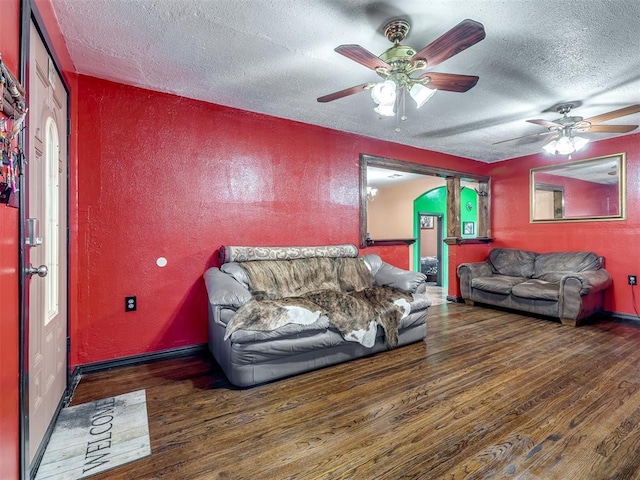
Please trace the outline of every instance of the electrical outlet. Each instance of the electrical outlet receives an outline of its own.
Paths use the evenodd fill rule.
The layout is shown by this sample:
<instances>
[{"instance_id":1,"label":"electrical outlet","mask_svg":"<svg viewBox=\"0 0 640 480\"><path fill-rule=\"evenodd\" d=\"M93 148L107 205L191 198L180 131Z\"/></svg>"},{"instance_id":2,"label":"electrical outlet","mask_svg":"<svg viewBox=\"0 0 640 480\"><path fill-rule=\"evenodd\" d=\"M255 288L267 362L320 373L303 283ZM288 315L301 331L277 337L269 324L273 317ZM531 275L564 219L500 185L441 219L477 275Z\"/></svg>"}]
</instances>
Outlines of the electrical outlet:
<instances>
[{"instance_id":1,"label":"electrical outlet","mask_svg":"<svg viewBox=\"0 0 640 480\"><path fill-rule=\"evenodd\" d=\"M633 285L637 285L637 276L635 275L628 275L628 285L635 286Z\"/></svg>"},{"instance_id":2,"label":"electrical outlet","mask_svg":"<svg viewBox=\"0 0 640 480\"><path fill-rule=\"evenodd\" d=\"M137 307L137 300L136 296L129 296L125 297L125 312L127 312L136 311Z\"/></svg>"}]
</instances>

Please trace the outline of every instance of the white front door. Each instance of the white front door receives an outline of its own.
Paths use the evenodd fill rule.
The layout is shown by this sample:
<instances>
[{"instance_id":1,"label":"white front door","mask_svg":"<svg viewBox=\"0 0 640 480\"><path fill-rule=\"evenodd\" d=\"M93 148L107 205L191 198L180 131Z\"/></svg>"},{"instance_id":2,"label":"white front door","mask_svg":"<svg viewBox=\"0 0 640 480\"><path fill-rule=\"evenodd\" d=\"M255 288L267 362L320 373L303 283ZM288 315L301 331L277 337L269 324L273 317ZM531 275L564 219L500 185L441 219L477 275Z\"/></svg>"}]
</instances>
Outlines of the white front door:
<instances>
[{"instance_id":1,"label":"white front door","mask_svg":"<svg viewBox=\"0 0 640 480\"><path fill-rule=\"evenodd\" d=\"M67 379L67 212L67 154L66 150L67 94L36 28L31 23L28 95L28 149L26 173L27 223L27 235L26 262L33 267L31 276L27 277L26 296L28 318L29 436L29 461L31 462L40 445L66 389Z\"/></svg>"}]
</instances>

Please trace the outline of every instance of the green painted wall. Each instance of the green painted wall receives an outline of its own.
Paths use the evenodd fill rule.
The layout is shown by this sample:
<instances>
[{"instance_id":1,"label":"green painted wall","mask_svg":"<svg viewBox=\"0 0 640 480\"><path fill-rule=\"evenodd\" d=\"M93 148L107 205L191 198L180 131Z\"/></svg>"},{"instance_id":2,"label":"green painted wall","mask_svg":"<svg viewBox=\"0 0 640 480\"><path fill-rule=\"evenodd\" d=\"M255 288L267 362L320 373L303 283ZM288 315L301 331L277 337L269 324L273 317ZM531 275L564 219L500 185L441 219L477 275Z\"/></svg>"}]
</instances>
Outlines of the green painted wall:
<instances>
[{"instance_id":1,"label":"green painted wall","mask_svg":"<svg viewBox=\"0 0 640 480\"><path fill-rule=\"evenodd\" d=\"M477 222L478 218L477 205L477 194L474 190L464 186L461 190L461 233L463 238L475 238L477 235ZM469 234L464 234L464 228L465 222L473 222L473 233Z\"/></svg>"},{"instance_id":2,"label":"green painted wall","mask_svg":"<svg viewBox=\"0 0 640 480\"><path fill-rule=\"evenodd\" d=\"M437 215L441 215L442 235L445 239L447 230L446 217L446 186L441 186L428 191L423 194L414 200L414 226L413 230L414 236L417 239L414 245L413 266L414 271L420 271L420 231L419 222L420 214ZM473 222L473 234L462 234L462 238L473 238L477 236L477 194L474 190L467 187L462 187L461 192L461 207L460 218L463 226L465 222ZM441 269L442 267L442 286L447 289L448 283L448 246L443 242L441 246L442 256Z\"/></svg>"}]
</instances>

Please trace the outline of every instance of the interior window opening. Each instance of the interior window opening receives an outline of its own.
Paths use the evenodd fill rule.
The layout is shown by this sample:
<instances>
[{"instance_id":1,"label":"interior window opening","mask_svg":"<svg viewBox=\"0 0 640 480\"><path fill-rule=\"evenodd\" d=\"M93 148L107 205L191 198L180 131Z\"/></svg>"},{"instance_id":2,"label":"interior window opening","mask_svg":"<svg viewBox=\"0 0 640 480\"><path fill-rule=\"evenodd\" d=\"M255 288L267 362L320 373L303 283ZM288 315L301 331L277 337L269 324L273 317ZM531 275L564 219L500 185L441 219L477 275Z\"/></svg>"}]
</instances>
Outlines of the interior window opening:
<instances>
[{"instance_id":1,"label":"interior window opening","mask_svg":"<svg viewBox=\"0 0 640 480\"><path fill-rule=\"evenodd\" d=\"M429 283L447 288L448 244L489 238L488 213L489 178L384 158L361 155L361 246L399 244L409 244L409 255L410 269L424 273ZM457 206L458 215L449 218L452 204ZM457 190L455 196L450 193Z\"/></svg>"}]
</instances>

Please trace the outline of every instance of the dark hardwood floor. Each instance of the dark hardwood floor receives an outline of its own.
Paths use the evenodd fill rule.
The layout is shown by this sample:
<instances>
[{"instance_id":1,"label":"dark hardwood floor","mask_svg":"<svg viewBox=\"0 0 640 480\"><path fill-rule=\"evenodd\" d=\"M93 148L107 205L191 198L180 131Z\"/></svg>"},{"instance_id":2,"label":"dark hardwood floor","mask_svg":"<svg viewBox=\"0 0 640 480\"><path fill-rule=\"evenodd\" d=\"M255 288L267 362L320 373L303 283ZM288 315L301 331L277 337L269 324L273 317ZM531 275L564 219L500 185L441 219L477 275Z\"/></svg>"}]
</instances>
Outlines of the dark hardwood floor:
<instances>
[{"instance_id":1,"label":"dark hardwood floor","mask_svg":"<svg viewBox=\"0 0 640 480\"><path fill-rule=\"evenodd\" d=\"M147 396L152 455L91 478L100 479L394 479L640 479L640 323L602 319L577 328L563 326L558 322L475 306L448 304L429 308L427 341L246 390L231 387L210 357L193 357L113 370L83 377L75 393L73 405L144 388Z\"/></svg>"}]
</instances>

